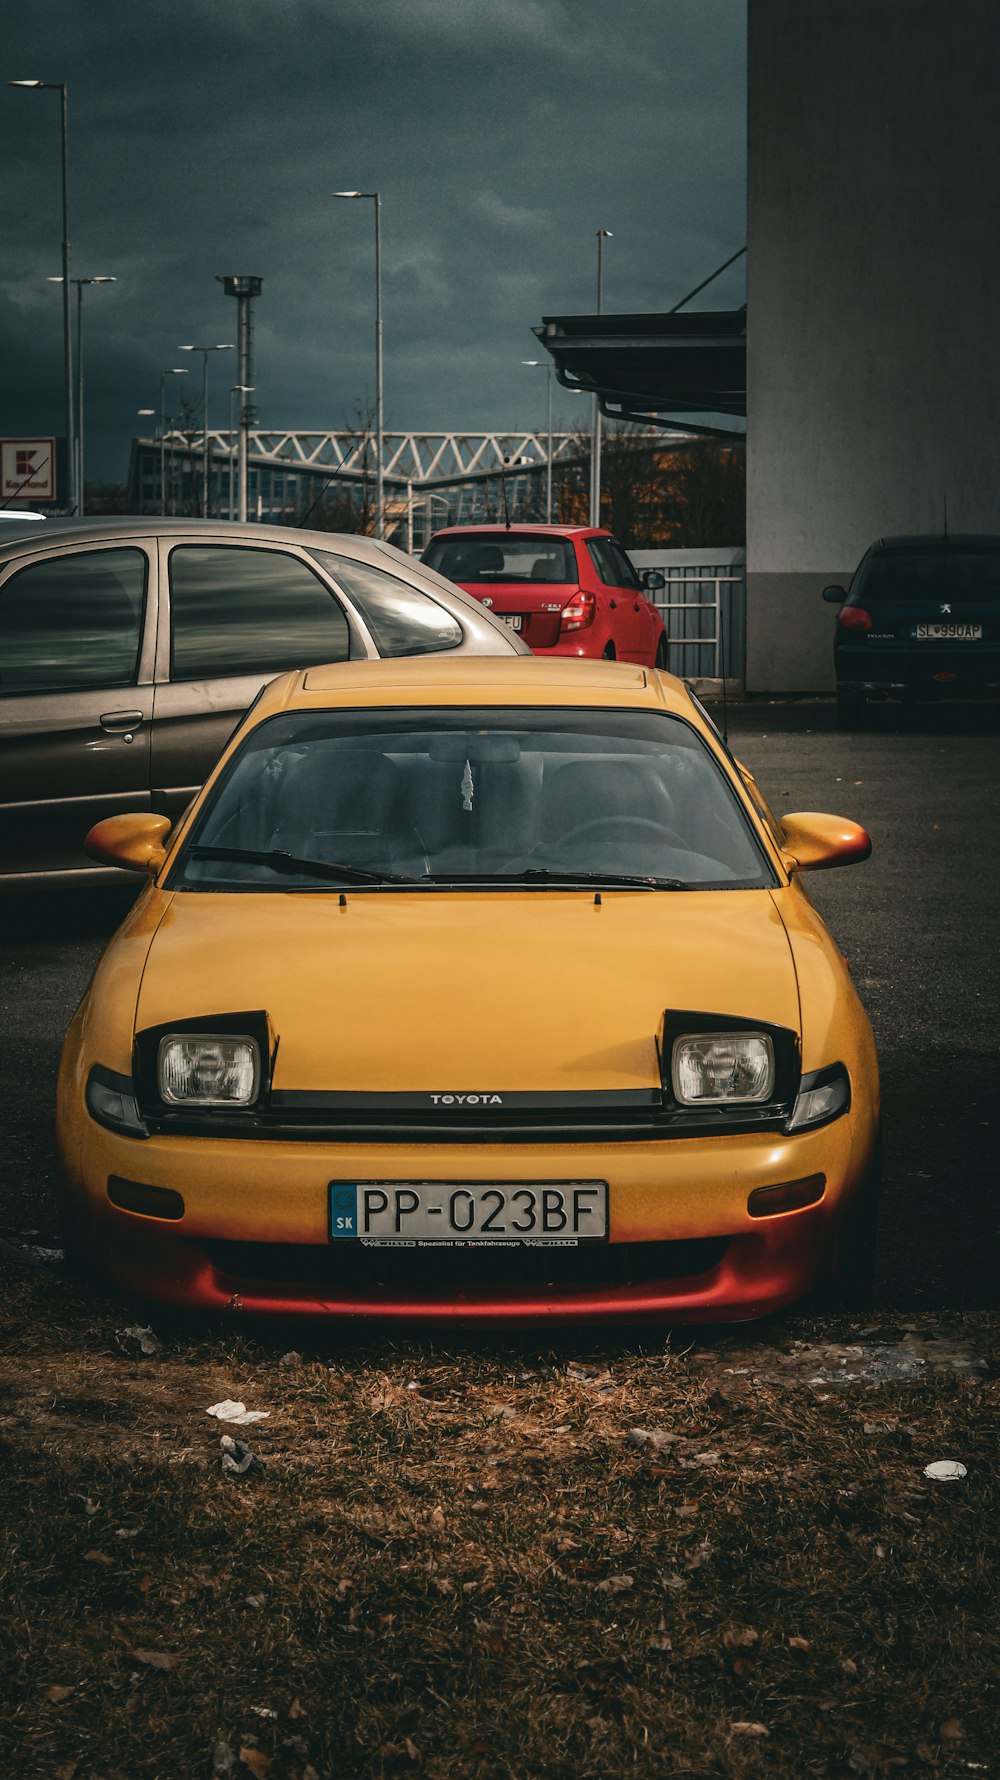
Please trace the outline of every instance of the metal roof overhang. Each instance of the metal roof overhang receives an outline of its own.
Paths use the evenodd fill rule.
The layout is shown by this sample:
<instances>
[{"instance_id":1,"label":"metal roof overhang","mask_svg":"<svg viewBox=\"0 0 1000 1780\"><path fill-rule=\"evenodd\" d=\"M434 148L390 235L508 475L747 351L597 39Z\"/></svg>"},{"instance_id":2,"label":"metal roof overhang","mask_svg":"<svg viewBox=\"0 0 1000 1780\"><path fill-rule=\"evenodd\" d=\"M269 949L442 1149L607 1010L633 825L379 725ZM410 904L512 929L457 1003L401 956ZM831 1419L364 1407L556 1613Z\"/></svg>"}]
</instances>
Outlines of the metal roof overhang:
<instances>
[{"instance_id":1,"label":"metal roof overhang","mask_svg":"<svg viewBox=\"0 0 1000 1780\"><path fill-rule=\"evenodd\" d=\"M546 316L533 331L554 361L559 382L569 389L596 393L605 416L724 438L744 439L743 430L693 423L689 416L715 414L736 417L746 416L746 309L735 310L635 315Z\"/></svg>"}]
</instances>

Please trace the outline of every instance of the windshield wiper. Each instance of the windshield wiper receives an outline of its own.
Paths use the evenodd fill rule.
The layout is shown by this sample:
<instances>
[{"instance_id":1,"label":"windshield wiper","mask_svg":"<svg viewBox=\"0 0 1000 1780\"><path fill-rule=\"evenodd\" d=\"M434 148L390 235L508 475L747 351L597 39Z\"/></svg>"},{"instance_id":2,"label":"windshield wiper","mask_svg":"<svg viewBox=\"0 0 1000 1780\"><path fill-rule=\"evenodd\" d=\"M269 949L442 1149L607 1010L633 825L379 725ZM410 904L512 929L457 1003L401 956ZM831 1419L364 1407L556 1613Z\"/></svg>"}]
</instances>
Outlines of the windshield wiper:
<instances>
[{"instance_id":1,"label":"windshield wiper","mask_svg":"<svg viewBox=\"0 0 1000 1780\"><path fill-rule=\"evenodd\" d=\"M583 872L545 868L528 868L517 873L442 874L438 877L431 873L428 882L517 884L522 883L554 883L596 888L614 886L651 889L686 890L693 887L681 879L635 874L619 874L601 871Z\"/></svg>"},{"instance_id":2,"label":"windshield wiper","mask_svg":"<svg viewBox=\"0 0 1000 1780\"><path fill-rule=\"evenodd\" d=\"M307 875L330 881L363 884L416 884L418 879L387 872L368 870L339 862L325 861L299 856L280 849L256 850L195 844L188 849L188 856L195 859L208 859L262 865L284 875Z\"/></svg>"}]
</instances>

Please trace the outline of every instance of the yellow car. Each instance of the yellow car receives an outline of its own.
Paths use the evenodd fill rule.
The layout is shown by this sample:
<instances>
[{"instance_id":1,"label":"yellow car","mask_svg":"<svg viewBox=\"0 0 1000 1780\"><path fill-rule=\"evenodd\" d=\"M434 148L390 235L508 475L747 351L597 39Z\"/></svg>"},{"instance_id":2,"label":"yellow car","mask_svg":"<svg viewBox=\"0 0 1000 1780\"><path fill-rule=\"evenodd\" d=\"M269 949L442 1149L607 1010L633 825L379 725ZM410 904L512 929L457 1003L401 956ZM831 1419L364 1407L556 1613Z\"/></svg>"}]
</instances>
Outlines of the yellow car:
<instances>
[{"instance_id":1,"label":"yellow car","mask_svg":"<svg viewBox=\"0 0 1000 1780\"><path fill-rule=\"evenodd\" d=\"M869 1272L878 1186L879 1085L872 1034L842 959L800 883L803 871L867 858L869 837L851 821L812 813L775 821L757 788L681 681L634 665L512 658L363 662L288 673L267 687L176 829L155 814L118 815L89 832L91 857L149 874L149 882L105 953L66 1038L57 1099L62 1211L68 1240L123 1286L170 1305L434 1322L578 1320L705 1322L759 1318L830 1278L857 1294Z\"/></svg>"}]
</instances>

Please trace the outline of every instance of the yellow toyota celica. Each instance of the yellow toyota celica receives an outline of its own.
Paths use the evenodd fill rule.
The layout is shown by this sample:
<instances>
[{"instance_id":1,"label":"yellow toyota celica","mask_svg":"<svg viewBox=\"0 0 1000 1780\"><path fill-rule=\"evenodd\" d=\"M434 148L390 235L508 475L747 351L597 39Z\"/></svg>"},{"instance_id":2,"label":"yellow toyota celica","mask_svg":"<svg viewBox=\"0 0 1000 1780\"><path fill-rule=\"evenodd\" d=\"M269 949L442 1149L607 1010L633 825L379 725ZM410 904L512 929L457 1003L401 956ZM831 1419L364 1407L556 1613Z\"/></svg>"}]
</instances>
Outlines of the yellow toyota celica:
<instances>
[{"instance_id":1,"label":"yellow toyota celica","mask_svg":"<svg viewBox=\"0 0 1000 1780\"><path fill-rule=\"evenodd\" d=\"M363 662L288 673L265 689L177 828L152 813L116 816L88 834L91 857L148 874L148 883L105 953L67 1035L57 1092L61 1206L67 1241L124 1287L169 1304L430 1322L606 1319L704 1322L761 1317L831 1279L846 1297L862 1298L871 1270L879 1176L879 1087L872 1034L841 957L800 883L803 871L865 859L868 835L845 818L801 813L779 823L682 682L639 666L514 658Z\"/></svg>"}]
</instances>

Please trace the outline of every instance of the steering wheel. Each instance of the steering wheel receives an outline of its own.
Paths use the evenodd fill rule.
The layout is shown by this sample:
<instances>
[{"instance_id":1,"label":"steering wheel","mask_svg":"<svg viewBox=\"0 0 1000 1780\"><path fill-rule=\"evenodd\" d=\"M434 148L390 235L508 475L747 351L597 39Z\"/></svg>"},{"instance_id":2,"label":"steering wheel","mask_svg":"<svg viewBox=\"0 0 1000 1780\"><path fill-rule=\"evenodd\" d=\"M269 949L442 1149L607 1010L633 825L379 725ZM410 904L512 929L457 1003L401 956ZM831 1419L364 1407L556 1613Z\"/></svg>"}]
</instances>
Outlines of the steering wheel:
<instances>
[{"instance_id":1,"label":"steering wheel","mask_svg":"<svg viewBox=\"0 0 1000 1780\"><path fill-rule=\"evenodd\" d=\"M579 824L559 837L558 846L571 845L585 838L595 839L598 831L633 832L641 830L654 834L657 839L669 838L683 848L687 845L676 830L661 824L650 818L622 814L592 818Z\"/></svg>"}]
</instances>

